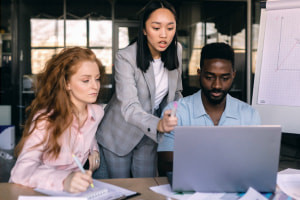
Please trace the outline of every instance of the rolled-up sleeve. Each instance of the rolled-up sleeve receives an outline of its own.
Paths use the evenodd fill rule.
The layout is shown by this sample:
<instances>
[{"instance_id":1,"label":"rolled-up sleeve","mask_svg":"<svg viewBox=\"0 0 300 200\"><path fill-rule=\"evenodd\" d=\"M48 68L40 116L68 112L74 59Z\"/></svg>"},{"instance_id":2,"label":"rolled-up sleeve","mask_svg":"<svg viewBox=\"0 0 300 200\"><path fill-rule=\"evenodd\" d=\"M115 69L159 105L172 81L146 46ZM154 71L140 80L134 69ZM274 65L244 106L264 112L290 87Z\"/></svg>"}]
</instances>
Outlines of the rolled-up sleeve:
<instances>
[{"instance_id":1,"label":"rolled-up sleeve","mask_svg":"<svg viewBox=\"0 0 300 200\"><path fill-rule=\"evenodd\" d=\"M92 141L90 152L91 154L94 150L95 151L99 152L99 148L97 142L98 141L94 138Z\"/></svg>"},{"instance_id":2,"label":"rolled-up sleeve","mask_svg":"<svg viewBox=\"0 0 300 200\"><path fill-rule=\"evenodd\" d=\"M41 143L47 137L47 133L45 133L45 128L36 128L25 143L21 153L18 158L14 167L11 172L11 176L9 182L25 185L26 186L35 188L36 187L47 189L63 191L63 182L66 177L71 173L71 170L60 170L53 167L47 165L43 163L43 150L45 146L44 144L36 146L36 145Z\"/></svg>"}]
</instances>

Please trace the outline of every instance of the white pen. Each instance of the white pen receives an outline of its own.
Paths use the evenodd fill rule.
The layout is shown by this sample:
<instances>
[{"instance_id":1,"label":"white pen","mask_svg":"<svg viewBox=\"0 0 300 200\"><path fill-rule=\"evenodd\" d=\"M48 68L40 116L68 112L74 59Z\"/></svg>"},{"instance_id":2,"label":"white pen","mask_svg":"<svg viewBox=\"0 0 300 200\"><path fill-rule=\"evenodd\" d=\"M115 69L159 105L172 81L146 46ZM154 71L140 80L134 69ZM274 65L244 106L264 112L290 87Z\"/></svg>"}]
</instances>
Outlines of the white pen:
<instances>
[{"instance_id":1,"label":"white pen","mask_svg":"<svg viewBox=\"0 0 300 200\"><path fill-rule=\"evenodd\" d=\"M177 105L178 107L176 100L173 104L173 106L171 112L171 116L175 117L176 115Z\"/></svg>"},{"instance_id":2,"label":"white pen","mask_svg":"<svg viewBox=\"0 0 300 200\"><path fill-rule=\"evenodd\" d=\"M78 158L73 154L72 155L73 159L74 157L75 162L80 170L81 170L81 172L85 174L85 171L82 166ZM91 187L94 188L93 182L92 184L91 182Z\"/></svg>"}]
</instances>

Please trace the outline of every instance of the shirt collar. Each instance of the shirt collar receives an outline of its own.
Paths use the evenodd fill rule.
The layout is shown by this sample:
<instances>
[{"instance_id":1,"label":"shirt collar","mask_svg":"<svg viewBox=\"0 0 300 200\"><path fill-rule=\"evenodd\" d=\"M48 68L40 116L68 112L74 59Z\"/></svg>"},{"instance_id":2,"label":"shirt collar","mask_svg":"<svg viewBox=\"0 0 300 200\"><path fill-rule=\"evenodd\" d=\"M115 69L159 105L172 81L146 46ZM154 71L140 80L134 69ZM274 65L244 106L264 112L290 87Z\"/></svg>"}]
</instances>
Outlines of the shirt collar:
<instances>
[{"instance_id":1,"label":"shirt collar","mask_svg":"<svg viewBox=\"0 0 300 200\"><path fill-rule=\"evenodd\" d=\"M204 107L201 96L201 90L200 90L194 95L193 96L193 103L194 117L200 117L207 114ZM226 102L225 109L222 115L222 116L232 118L238 119L238 113L237 106L235 106L233 99L228 93L226 97Z\"/></svg>"},{"instance_id":2,"label":"shirt collar","mask_svg":"<svg viewBox=\"0 0 300 200\"><path fill-rule=\"evenodd\" d=\"M88 116L86 121L92 121L90 120L95 121L96 119L96 115L95 110L94 110L92 105L91 104L87 104L87 106ZM75 121L75 116L74 114L73 119L72 126L77 128L78 127L78 123L76 119Z\"/></svg>"},{"instance_id":3,"label":"shirt collar","mask_svg":"<svg viewBox=\"0 0 300 200\"><path fill-rule=\"evenodd\" d=\"M95 111L92 106L91 104L87 104L88 115L88 119L96 120L96 115Z\"/></svg>"},{"instance_id":4,"label":"shirt collar","mask_svg":"<svg viewBox=\"0 0 300 200\"><path fill-rule=\"evenodd\" d=\"M225 109L223 113L224 116L230 118L238 119L239 118L238 114L239 114L238 108L234 102L234 98L228 94L227 93L226 100L226 104Z\"/></svg>"},{"instance_id":5,"label":"shirt collar","mask_svg":"<svg viewBox=\"0 0 300 200\"><path fill-rule=\"evenodd\" d=\"M198 91L198 92L193 95L193 100L192 100L194 115L195 118L200 117L207 114L204 108L201 96L201 90Z\"/></svg>"}]
</instances>

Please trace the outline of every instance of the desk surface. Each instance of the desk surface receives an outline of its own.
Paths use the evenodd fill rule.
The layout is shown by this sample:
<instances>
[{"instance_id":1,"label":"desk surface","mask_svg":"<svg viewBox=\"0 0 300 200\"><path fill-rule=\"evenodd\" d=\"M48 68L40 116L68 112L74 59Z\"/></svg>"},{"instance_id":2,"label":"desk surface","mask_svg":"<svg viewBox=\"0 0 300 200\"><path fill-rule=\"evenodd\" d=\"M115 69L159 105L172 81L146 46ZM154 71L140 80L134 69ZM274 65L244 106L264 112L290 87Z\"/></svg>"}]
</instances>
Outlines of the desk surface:
<instances>
[{"instance_id":1,"label":"desk surface","mask_svg":"<svg viewBox=\"0 0 300 200\"><path fill-rule=\"evenodd\" d=\"M150 190L149 187L163 184L167 184L168 182L166 177L157 177L153 178L145 178L111 179L102 179L101 181L112 184L131 190L135 191L141 194L135 197L130 198L130 199L135 200L163 200L167 199L165 197ZM41 195L40 193L36 192L32 189L27 187L15 184L7 183L0 183L0 200L18 200L18 196L21 195L32 196L36 196Z\"/></svg>"}]
</instances>

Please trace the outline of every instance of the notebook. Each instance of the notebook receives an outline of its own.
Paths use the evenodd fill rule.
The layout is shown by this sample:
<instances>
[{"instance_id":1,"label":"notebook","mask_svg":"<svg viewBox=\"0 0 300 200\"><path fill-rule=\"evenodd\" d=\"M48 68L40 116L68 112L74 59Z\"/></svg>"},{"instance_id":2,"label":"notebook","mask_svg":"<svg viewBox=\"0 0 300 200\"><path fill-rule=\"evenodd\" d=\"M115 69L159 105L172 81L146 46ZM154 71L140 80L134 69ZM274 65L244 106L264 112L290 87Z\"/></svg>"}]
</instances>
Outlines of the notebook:
<instances>
[{"instance_id":1,"label":"notebook","mask_svg":"<svg viewBox=\"0 0 300 200\"><path fill-rule=\"evenodd\" d=\"M64 192L64 191L60 192L42 189L40 188L35 188L34 190L43 194L49 195L52 196L57 196L64 197L62 196L69 197L85 197L85 199L90 200L107 200L124 199L128 197L134 196L139 194L139 193L120 187L110 184L95 180L93 180L94 188L89 187L87 191L80 193L75 194L73 193Z\"/></svg>"},{"instance_id":2,"label":"notebook","mask_svg":"<svg viewBox=\"0 0 300 200\"><path fill-rule=\"evenodd\" d=\"M276 183L276 178L278 169L281 137L281 126L226 126L204 127L190 127L182 126L175 128L174 155L172 181L172 191L179 191L216 192L246 192L249 186L260 192L271 192L275 191Z\"/></svg>"}]
</instances>

